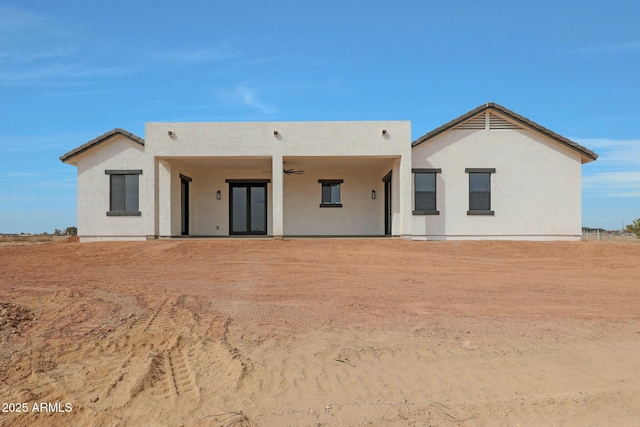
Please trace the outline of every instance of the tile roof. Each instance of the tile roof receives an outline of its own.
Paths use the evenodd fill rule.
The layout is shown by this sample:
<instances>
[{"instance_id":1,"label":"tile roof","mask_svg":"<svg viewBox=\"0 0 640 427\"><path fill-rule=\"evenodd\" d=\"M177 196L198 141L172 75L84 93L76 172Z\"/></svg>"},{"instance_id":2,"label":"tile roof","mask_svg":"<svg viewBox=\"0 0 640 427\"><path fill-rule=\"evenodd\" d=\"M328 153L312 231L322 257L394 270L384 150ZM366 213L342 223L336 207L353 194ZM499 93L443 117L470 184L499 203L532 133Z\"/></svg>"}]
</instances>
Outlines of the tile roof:
<instances>
[{"instance_id":1,"label":"tile roof","mask_svg":"<svg viewBox=\"0 0 640 427\"><path fill-rule=\"evenodd\" d=\"M145 140L123 129L116 128L80 146L61 156L60 159L63 162L67 162L74 157L93 148L98 145L115 136L120 135L124 136L141 145L144 146Z\"/></svg>"},{"instance_id":2,"label":"tile roof","mask_svg":"<svg viewBox=\"0 0 640 427\"><path fill-rule=\"evenodd\" d=\"M419 138L412 143L412 148L454 127L472 117L487 110L494 110L508 117L518 123L528 128L536 131L556 141L577 151L589 161L597 159L598 155L592 151L524 117L504 107L494 103L486 103L435 129Z\"/></svg>"}]
</instances>

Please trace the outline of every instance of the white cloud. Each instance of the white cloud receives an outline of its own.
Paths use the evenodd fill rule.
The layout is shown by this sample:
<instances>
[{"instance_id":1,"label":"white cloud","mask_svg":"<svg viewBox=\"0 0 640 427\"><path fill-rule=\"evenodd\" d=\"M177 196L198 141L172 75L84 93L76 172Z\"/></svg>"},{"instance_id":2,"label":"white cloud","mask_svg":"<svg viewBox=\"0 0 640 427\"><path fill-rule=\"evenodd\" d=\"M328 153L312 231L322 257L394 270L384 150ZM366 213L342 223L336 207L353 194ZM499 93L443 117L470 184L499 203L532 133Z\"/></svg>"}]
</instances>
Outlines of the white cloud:
<instances>
[{"instance_id":1,"label":"white cloud","mask_svg":"<svg viewBox=\"0 0 640 427\"><path fill-rule=\"evenodd\" d=\"M589 176L584 179L584 182L589 183L595 186L600 185L636 185L640 184L640 171L627 171L623 172L607 172L597 173Z\"/></svg>"},{"instance_id":2,"label":"white cloud","mask_svg":"<svg viewBox=\"0 0 640 427\"><path fill-rule=\"evenodd\" d=\"M637 40L628 42L617 43L605 45L591 46L580 48L575 50L575 52L584 53L597 53L620 52L640 52L640 40Z\"/></svg>"},{"instance_id":3,"label":"white cloud","mask_svg":"<svg viewBox=\"0 0 640 427\"><path fill-rule=\"evenodd\" d=\"M237 104L257 110L262 113L269 114L275 113L277 110L274 106L268 105L261 100L257 90L255 88L249 87L245 84L238 84L234 89L230 90L229 89L217 91L217 96L223 101L228 103Z\"/></svg>"},{"instance_id":4,"label":"white cloud","mask_svg":"<svg viewBox=\"0 0 640 427\"><path fill-rule=\"evenodd\" d=\"M583 139L575 138L574 141L596 152L599 156L596 162L598 167L617 168L636 168L640 169L640 139L619 140L602 138L596 139Z\"/></svg>"},{"instance_id":5,"label":"white cloud","mask_svg":"<svg viewBox=\"0 0 640 427\"><path fill-rule=\"evenodd\" d=\"M150 57L161 60L170 62L176 65L193 65L214 62L235 57L238 57L242 55L239 47L239 43L234 41L223 40L215 47L175 49L171 50L159 50L150 54Z\"/></svg>"},{"instance_id":6,"label":"white cloud","mask_svg":"<svg viewBox=\"0 0 640 427\"><path fill-rule=\"evenodd\" d=\"M23 64L46 59L65 57L77 50L73 35L69 30L65 29L66 25L60 25L45 16L23 10L0 7L0 15L2 19L0 23L0 57L4 66L8 64Z\"/></svg>"},{"instance_id":7,"label":"white cloud","mask_svg":"<svg viewBox=\"0 0 640 427\"><path fill-rule=\"evenodd\" d=\"M89 83L95 77L114 77L138 73L156 67L158 61L184 67L226 60L244 55L239 42L227 39L219 41L217 45L189 46L179 46L173 49L161 48L153 45L131 44L123 45L108 34L97 36L89 29L72 22L63 22L48 15L34 13L25 9L0 7L0 86L50 85L55 86L71 83Z\"/></svg>"},{"instance_id":8,"label":"white cloud","mask_svg":"<svg viewBox=\"0 0 640 427\"><path fill-rule=\"evenodd\" d=\"M29 177L36 176L40 175L38 173L28 172L6 172L1 175L10 178L16 178Z\"/></svg>"},{"instance_id":9,"label":"white cloud","mask_svg":"<svg viewBox=\"0 0 640 427\"><path fill-rule=\"evenodd\" d=\"M69 141L82 141L86 142L91 134L87 134L79 132L64 132L62 133L51 133L47 135L32 135L26 134L4 135L0 136L0 154L23 153L31 153L35 151L50 151L51 153L60 155L64 153L64 150L69 148Z\"/></svg>"},{"instance_id":10,"label":"white cloud","mask_svg":"<svg viewBox=\"0 0 640 427\"><path fill-rule=\"evenodd\" d=\"M38 67L20 69L16 68L5 71L0 71L0 84L7 85L19 85L39 83L51 83L51 79L75 79L87 77L101 76L105 77L126 75L133 72L137 69L131 66L125 67L97 67L92 64L73 63L69 64L51 64Z\"/></svg>"},{"instance_id":11,"label":"white cloud","mask_svg":"<svg viewBox=\"0 0 640 427\"><path fill-rule=\"evenodd\" d=\"M0 22L0 37L7 35L13 35L11 34L21 33L25 30L36 30L44 25L45 19L40 15L28 11L0 6L0 13L3 18Z\"/></svg>"},{"instance_id":12,"label":"white cloud","mask_svg":"<svg viewBox=\"0 0 640 427\"><path fill-rule=\"evenodd\" d=\"M259 98L256 90L242 85L237 87L237 93L240 97L243 103L248 106L259 110L264 113L273 113L276 111L275 107L269 106L263 103Z\"/></svg>"},{"instance_id":13,"label":"white cloud","mask_svg":"<svg viewBox=\"0 0 640 427\"><path fill-rule=\"evenodd\" d=\"M72 189L76 188L77 184L75 179L63 179L59 180L49 180L41 181L33 183L32 187L37 188L49 189L53 190Z\"/></svg>"},{"instance_id":14,"label":"white cloud","mask_svg":"<svg viewBox=\"0 0 640 427\"><path fill-rule=\"evenodd\" d=\"M71 90L62 91L64 90L60 90L53 92L43 92L42 94L43 96L58 97L81 96L92 96L108 94L117 94L117 91L97 90L79 90L75 91Z\"/></svg>"},{"instance_id":15,"label":"white cloud","mask_svg":"<svg viewBox=\"0 0 640 427\"><path fill-rule=\"evenodd\" d=\"M573 139L578 143L585 146L599 154L599 158L593 163L585 167L583 171L583 187L590 195L611 198L640 198L640 139L623 140L607 139Z\"/></svg>"},{"instance_id":16,"label":"white cloud","mask_svg":"<svg viewBox=\"0 0 640 427\"><path fill-rule=\"evenodd\" d=\"M23 144L17 143L13 143L4 145L0 139L0 154L25 154L32 153L37 150L38 151L45 151L50 150L53 152L63 150L64 145L60 144L45 145L40 145L28 143Z\"/></svg>"},{"instance_id":17,"label":"white cloud","mask_svg":"<svg viewBox=\"0 0 640 427\"><path fill-rule=\"evenodd\" d=\"M45 15L36 14L30 11L0 7L0 15L2 19L0 26L0 86L15 86L35 84L49 84L62 81L76 80L87 77L120 75L132 72L132 67L113 66L110 59L100 57L106 52L96 43L91 41L85 34L81 34L68 23L57 21Z\"/></svg>"},{"instance_id":18,"label":"white cloud","mask_svg":"<svg viewBox=\"0 0 640 427\"><path fill-rule=\"evenodd\" d=\"M78 48L71 46L58 46L45 49L34 49L29 51L15 47L3 47L0 51L0 58L5 63L9 62L15 64L25 64L43 60L66 57L72 54L78 50Z\"/></svg>"},{"instance_id":19,"label":"white cloud","mask_svg":"<svg viewBox=\"0 0 640 427\"><path fill-rule=\"evenodd\" d=\"M114 77L137 73L153 65L148 60L155 58L181 66L213 62L239 55L236 42L222 41L216 47L190 48L178 48L174 50L164 50L142 45L131 45L123 46L111 40L93 36L89 30L68 22L59 22L51 17L24 10L0 7L0 86L51 85L59 85L68 82L81 83L95 77Z\"/></svg>"},{"instance_id":20,"label":"white cloud","mask_svg":"<svg viewBox=\"0 0 640 427\"><path fill-rule=\"evenodd\" d=\"M42 201L42 197L36 196L28 196L20 195L22 196L17 196L2 194L0 197L0 203L7 204L21 203L28 202L35 202Z\"/></svg>"}]
</instances>

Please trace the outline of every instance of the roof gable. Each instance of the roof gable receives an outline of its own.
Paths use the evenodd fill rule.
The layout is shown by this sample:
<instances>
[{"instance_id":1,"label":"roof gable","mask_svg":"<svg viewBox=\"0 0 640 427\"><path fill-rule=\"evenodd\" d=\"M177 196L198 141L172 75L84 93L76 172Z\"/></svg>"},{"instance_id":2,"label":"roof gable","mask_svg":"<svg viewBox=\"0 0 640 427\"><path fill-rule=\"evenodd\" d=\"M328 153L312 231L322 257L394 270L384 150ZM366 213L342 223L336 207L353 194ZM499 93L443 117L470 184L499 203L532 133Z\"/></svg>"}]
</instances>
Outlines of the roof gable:
<instances>
[{"instance_id":1,"label":"roof gable","mask_svg":"<svg viewBox=\"0 0 640 427\"><path fill-rule=\"evenodd\" d=\"M487 103L476 108L422 136L412 143L412 147L419 145L444 132L454 129L527 129L535 131L544 135L580 153L584 163L597 159L597 154L590 150L514 112L494 103ZM487 117L485 112L489 113Z\"/></svg>"},{"instance_id":2,"label":"roof gable","mask_svg":"<svg viewBox=\"0 0 640 427\"><path fill-rule=\"evenodd\" d=\"M145 140L123 129L116 128L74 149L60 157L60 161L67 163L73 158L78 155L94 148L100 144L118 135L121 135L140 145L145 146Z\"/></svg>"}]
</instances>

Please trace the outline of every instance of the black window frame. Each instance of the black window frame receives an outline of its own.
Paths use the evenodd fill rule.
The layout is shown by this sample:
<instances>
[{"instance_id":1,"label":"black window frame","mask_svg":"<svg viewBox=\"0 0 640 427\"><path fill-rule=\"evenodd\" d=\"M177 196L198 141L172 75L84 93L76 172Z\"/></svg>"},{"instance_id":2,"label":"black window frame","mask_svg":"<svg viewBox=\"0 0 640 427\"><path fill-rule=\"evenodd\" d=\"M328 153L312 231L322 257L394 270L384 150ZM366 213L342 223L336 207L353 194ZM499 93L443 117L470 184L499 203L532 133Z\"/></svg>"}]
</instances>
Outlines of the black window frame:
<instances>
[{"instance_id":1,"label":"black window frame","mask_svg":"<svg viewBox=\"0 0 640 427\"><path fill-rule=\"evenodd\" d=\"M469 175L468 179L469 191L469 210L467 211L467 215L485 215L492 216L496 213L491 209L492 199L491 195L492 191L491 179L496 170L495 168L466 168L465 172ZM488 190L480 191L471 189L472 185L471 181L473 175L482 175L488 177ZM485 199L484 204L477 208L478 199Z\"/></svg>"},{"instance_id":2,"label":"black window frame","mask_svg":"<svg viewBox=\"0 0 640 427\"><path fill-rule=\"evenodd\" d=\"M140 199L140 192L139 177L142 173L142 170L136 169L138 170L105 170L105 174L109 176L109 209L106 213L107 216L141 216L141 213L139 209ZM133 180L128 180L127 176L136 177L136 186L135 190L137 206L127 206L127 186L130 185L132 186ZM114 192L117 191L116 186L121 184L116 184L115 180L120 178L113 178L116 177L124 177L122 187L124 194L118 196L117 199L122 199L122 207L118 206L114 206L115 201Z\"/></svg>"},{"instance_id":3,"label":"black window frame","mask_svg":"<svg viewBox=\"0 0 640 427\"><path fill-rule=\"evenodd\" d=\"M341 179L319 179L318 181L321 185L321 202L319 206L322 208L342 208L342 191L341 187L344 181ZM334 202L331 198L334 193L331 189L334 187L338 187L338 200ZM330 188L329 193L329 199L325 198L325 188Z\"/></svg>"},{"instance_id":4,"label":"black window frame","mask_svg":"<svg viewBox=\"0 0 640 427\"><path fill-rule=\"evenodd\" d=\"M412 173L414 174L414 210L412 211L413 215L438 215L441 213L437 209L437 175L443 171L439 168L421 168L419 169L412 169ZM418 175L424 175L427 174L433 175L433 181L434 187L433 191L417 191L417 184L416 180ZM433 199L433 203L434 209L426 210L417 208L418 198L418 193L426 194L432 195Z\"/></svg>"}]
</instances>

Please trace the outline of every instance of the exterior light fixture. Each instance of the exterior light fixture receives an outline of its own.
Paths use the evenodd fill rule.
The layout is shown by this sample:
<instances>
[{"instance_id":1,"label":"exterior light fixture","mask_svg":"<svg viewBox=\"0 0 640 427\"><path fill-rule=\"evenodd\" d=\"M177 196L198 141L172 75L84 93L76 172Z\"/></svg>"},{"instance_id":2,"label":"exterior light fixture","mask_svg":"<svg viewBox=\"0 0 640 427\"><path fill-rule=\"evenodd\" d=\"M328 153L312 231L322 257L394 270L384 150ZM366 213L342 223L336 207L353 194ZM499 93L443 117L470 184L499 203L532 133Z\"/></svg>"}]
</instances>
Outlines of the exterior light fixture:
<instances>
[{"instance_id":1,"label":"exterior light fixture","mask_svg":"<svg viewBox=\"0 0 640 427\"><path fill-rule=\"evenodd\" d=\"M278 137L279 136L279 132L278 130L274 130L273 133L275 137Z\"/></svg>"},{"instance_id":2,"label":"exterior light fixture","mask_svg":"<svg viewBox=\"0 0 640 427\"><path fill-rule=\"evenodd\" d=\"M371 192L371 197L372 199L376 199L376 192L377 191L373 190Z\"/></svg>"},{"instance_id":3,"label":"exterior light fixture","mask_svg":"<svg viewBox=\"0 0 640 427\"><path fill-rule=\"evenodd\" d=\"M387 130L385 129L382 130L382 135L385 136L387 135Z\"/></svg>"},{"instance_id":4,"label":"exterior light fixture","mask_svg":"<svg viewBox=\"0 0 640 427\"><path fill-rule=\"evenodd\" d=\"M168 136L170 137L174 137L175 135L173 131L168 131Z\"/></svg>"},{"instance_id":5,"label":"exterior light fixture","mask_svg":"<svg viewBox=\"0 0 640 427\"><path fill-rule=\"evenodd\" d=\"M219 200L221 199L221 192L219 189L216 193L216 199Z\"/></svg>"}]
</instances>

